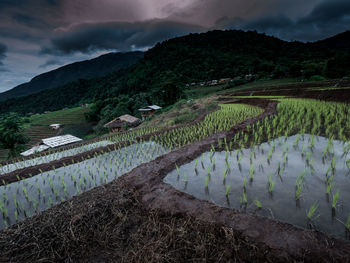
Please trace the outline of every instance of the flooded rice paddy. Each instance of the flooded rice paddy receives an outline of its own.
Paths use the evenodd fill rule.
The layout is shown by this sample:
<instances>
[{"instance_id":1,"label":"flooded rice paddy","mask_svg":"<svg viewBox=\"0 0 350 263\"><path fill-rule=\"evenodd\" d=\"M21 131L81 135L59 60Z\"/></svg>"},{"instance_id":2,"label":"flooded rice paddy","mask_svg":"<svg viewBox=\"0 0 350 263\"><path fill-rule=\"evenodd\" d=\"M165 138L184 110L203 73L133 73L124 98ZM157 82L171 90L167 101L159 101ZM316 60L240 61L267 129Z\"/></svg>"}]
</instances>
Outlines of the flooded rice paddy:
<instances>
[{"instance_id":1,"label":"flooded rice paddy","mask_svg":"<svg viewBox=\"0 0 350 263\"><path fill-rule=\"evenodd\" d=\"M347 227L350 227L350 143L341 141L327 139L323 137L305 134L279 138L248 149L216 152L212 150L204 154L195 160L180 167L168 174L164 181L179 190L190 194L200 199L209 201L221 206L253 213L285 222L304 228L311 228L316 229L339 238L347 239L349 237Z\"/></svg>"}]
</instances>

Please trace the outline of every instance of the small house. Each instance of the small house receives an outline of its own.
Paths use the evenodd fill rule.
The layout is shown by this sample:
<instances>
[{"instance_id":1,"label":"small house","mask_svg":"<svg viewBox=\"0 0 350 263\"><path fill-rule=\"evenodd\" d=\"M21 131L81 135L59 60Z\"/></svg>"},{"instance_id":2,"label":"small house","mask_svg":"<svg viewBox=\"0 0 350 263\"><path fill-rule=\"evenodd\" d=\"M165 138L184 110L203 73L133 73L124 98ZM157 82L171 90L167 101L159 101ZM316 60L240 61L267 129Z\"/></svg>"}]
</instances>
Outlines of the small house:
<instances>
[{"instance_id":1,"label":"small house","mask_svg":"<svg viewBox=\"0 0 350 263\"><path fill-rule=\"evenodd\" d=\"M245 76L245 80L246 80L250 81L255 79L256 77L256 75L252 74L248 74L246 75Z\"/></svg>"},{"instance_id":2,"label":"small house","mask_svg":"<svg viewBox=\"0 0 350 263\"><path fill-rule=\"evenodd\" d=\"M217 85L218 84L218 80L212 80L210 85L213 86Z\"/></svg>"},{"instance_id":3,"label":"small house","mask_svg":"<svg viewBox=\"0 0 350 263\"><path fill-rule=\"evenodd\" d=\"M229 78L222 78L222 80L221 78L219 82L222 83L227 83L231 81L233 79Z\"/></svg>"},{"instance_id":4,"label":"small house","mask_svg":"<svg viewBox=\"0 0 350 263\"><path fill-rule=\"evenodd\" d=\"M139 109L140 113L141 111L142 120L143 120L149 116L153 115L155 112L163 108L161 107L156 105L153 105L149 106Z\"/></svg>"},{"instance_id":5,"label":"small house","mask_svg":"<svg viewBox=\"0 0 350 263\"><path fill-rule=\"evenodd\" d=\"M109 122L104 125L105 128L108 128L110 132L115 132L119 131L127 122L128 127L134 127L138 126L141 122L141 120L133 116L126 114L121 116L120 116Z\"/></svg>"},{"instance_id":6,"label":"small house","mask_svg":"<svg viewBox=\"0 0 350 263\"><path fill-rule=\"evenodd\" d=\"M51 129L56 130L58 130L61 126L61 124L52 124L50 125Z\"/></svg>"}]
</instances>

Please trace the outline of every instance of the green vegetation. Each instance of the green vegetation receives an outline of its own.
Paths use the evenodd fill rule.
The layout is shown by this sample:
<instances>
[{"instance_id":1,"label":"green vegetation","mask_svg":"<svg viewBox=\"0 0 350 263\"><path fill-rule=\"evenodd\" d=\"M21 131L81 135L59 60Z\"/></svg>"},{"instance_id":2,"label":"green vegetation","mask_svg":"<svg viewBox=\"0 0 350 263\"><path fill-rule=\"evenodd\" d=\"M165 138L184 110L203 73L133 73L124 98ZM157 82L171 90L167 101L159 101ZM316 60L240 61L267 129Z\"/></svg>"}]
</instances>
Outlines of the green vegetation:
<instances>
[{"instance_id":1,"label":"green vegetation","mask_svg":"<svg viewBox=\"0 0 350 263\"><path fill-rule=\"evenodd\" d=\"M248 128L249 133L239 133L235 135L235 141L241 148L244 144L248 147L260 144L265 141L282 136L291 136L297 134L303 134L307 133L311 134L324 136L331 139L339 139L345 141L350 140L350 117L350 109L346 103L327 102L310 99L279 99L280 102L277 106L278 113L275 115L258 122Z\"/></svg>"},{"instance_id":2,"label":"green vegetation","mask_svg":"<svg viewBox=\"0 0 350 263\"><path fill-rule=\"evenodd\" d=\"M29 117L28 120L31 125L38 125L47 126L54 123L58 123L64 125L73 125L77 124L86 123L85 117L84 114L88 112L90 108L82 107L73 107L75 108L70 108L52 112L50 112L42 114L35 114Z\"/></svg>"},{"instance_id":3,"label":"green vegetation","mask_svg":"<svg viewBox=\"0 0 350 263\"><path fill-rule=\"evenodd\" d=\"M4 221L15 223L20 215L21 220L46 209L57 203L70 199L73 196L86 191L92 188L109 182L119 176L131 170L142 163L148 162L165 153L169 150L152 142L140 142L126 147L121 146L112 148L105 152L99 154L95 154L89 158L83 158L76 163L72 158L67 165L59 168L52 167L52 171L43 172L33 180L26 179L0 187L0 213L2 212ZM1 222L0 229L8 225ZM184 174L184 181L188 180L187 174Z\"/></svg>"},{"instance_id":4,"label":"green vegetation","mask_svg":"<svg viewBox=\"0 0 350 263\"><path fill-rule=\"evenodd\" d=\"M172 149L181 147L192 142L199 141L219 131L228 130L233 126L249 118L257 116L263 112L263 110L259 108L252 106L240 104L223 104L220 105L221 109L206 116L202 122L198 123L192 125L171 130L165 132L151 139L162 145L166 145Z\"/></svg>"},{"instance_id":5,"label":"green vegetation","mask_svg":"<svg viewBox=\"0 0 350 263\"><path fill-rule=\"evenodd\" d=\"M260 201L258 200L254 200L254 202L258 209L262 209L262 205Z\"/></svg>"},{"instance_id":6,"label":"green vegetation","mask_svg":"<svg viewBox=\"0 0 350 263\"><path fill-rule=\"evenodd\" d=\"M316 201L310 208L308 212L307 211L307 216L308 220L314 220L318 218L319 216L319 214L316 214L318 207L318 205Z\"/></svg>"},{"instance_id":7,"label":"green vegetation","mask_svg":"<svg viewBox=\"0 0 350 263\"><path fill-rule=\"evenodd\" d=\"M30 82L22 84L9 91L0 94L0 101L21 96L25 96L29 94L36 93L43 90L55 88L75 81L76 83L80 79L90 79L104 76L109 73L114 72L120 69L129 67L134 64L143 57L143 52L127 52L125 53L111 53L100 56L96 58L67 65L59 68L39 75L33 78ZM45 109L49 111L53 109Z\"/></svg>"},{"instance_id":8,"label":"green vegetation","mask_svg":"<svg viewBox=\"0 0 350 263\"><path fill-rule=\"evenodd\" d=\"M6 115L0 119L0 147L4 149L9 149L8 157L11 158L15 157L25 148L25 144L30 140L24 133L23 124L24 124L22 118L18 114L13 113Z\"/></svg>"},{"instance_id":9,"label":"green vegetation","mask_svg":"<svg viewBox=\"0 0 350 263\"><path fill-rule=\"evenodd\" d=\"M314 79L318 80L322 77L340 78L349 74L350 67L347 51L335 49L328 49L327 45L320 47L315 44L309 44L297 42L286 42L279 39L252 31L247 32L234 30L220 31L216 30L205 33L189 35L168 40L158 44L144 54L144 58L139 61L134 65L102 77L89 80L79 80L54 89L50 89L24 97L5 101L0 104L0 113L12 111L21 113L51 111L78 105L87 102L96 104L89 115L92 120L109 120L109 114L119 112L113 116L128 113L136 115L138 108L148 104L157 104L161 106L172 105L179 97L194 96L200 96L218 91L219 87L213 87L195 90L190 86L187 91L186 83L199 82L223 78L240 78L232 82L232 86L241 85L246 74L253 74L256 79L270 79L293 78Z\"/></svg>"}]
</instances>

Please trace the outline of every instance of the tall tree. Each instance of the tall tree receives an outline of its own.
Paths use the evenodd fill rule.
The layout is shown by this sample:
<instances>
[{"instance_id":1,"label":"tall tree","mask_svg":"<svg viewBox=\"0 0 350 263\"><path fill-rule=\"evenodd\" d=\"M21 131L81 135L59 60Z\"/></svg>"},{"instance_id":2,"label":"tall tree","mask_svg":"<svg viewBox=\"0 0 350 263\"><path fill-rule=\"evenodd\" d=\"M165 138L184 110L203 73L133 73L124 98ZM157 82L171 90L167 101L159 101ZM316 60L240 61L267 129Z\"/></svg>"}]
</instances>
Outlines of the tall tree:
<instances>
[{"instance_id":1,"label":"tall tree","mask_svg":"<svg viewBox=\"0 0 350 263\"><path fill-rule=\"evenodd\" d=\"M12 158L17 156L25 147L25 145L29 140L28 136L25 135L23 125L24 123L22 118L18 114L14 113L11 113L4 116L0 119L0 146L5 149L9 150L8 158Z\"/></svg>"}]
</instances>

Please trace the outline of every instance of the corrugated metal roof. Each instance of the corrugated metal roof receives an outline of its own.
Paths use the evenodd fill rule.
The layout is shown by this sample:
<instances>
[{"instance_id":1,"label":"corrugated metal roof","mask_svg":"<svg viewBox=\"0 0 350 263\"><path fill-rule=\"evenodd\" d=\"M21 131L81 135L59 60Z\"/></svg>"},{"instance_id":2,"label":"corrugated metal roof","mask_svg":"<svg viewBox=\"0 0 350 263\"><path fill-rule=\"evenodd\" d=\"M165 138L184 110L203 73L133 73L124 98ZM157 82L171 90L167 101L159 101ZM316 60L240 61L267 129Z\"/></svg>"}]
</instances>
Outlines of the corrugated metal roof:
<instances>
[{"instance_id":1,"label":"corrugated metal roof","mask_svg":"<svg viewBox=\"0 0 350 263\"><path fill-rule=\"evenodd\" d=\"M156 105L152 105L147 107L150 108L154 110L158 110L162 108L162 107Z\"/></svg>"},{"instance_id":2,"label":"corrugated metal roof","mask_svg":"<svg viewBox=\"0 0 350 263\"><path fill-rule=\"evenodd\" d=\"M83 140L79 138L71 135L64 135L62 136L57 136L49 138L43 139L42 138L43 144L44 144L52 148L54 148L60 146L65 145L76 142L81 141Z\"/></svg>"},{"instance_id":3,"label":"corrugated metal roof","mask_svg":"<svg viewBox=\"0 0 350 263\"><path fill-rule=\"evenodd\" d=\"M38 152L41 152L49 148L49 146L45 145L41 145L39 146L35 146L30 149L26 151L21 153L22 156L28 156Z\"/></svg>"},{"instance_id":4,"label":"corrugated metal roof","mask_svg":"<svg viewBox=\"0 0 350 263\"><path fill-rule=\"evenodd\" d=\"M152 106L148 106L144 108L139 109L139 111L143 111L158 110L163 108L157 105L150 105Z\"/></svg>"}]
</instances>

